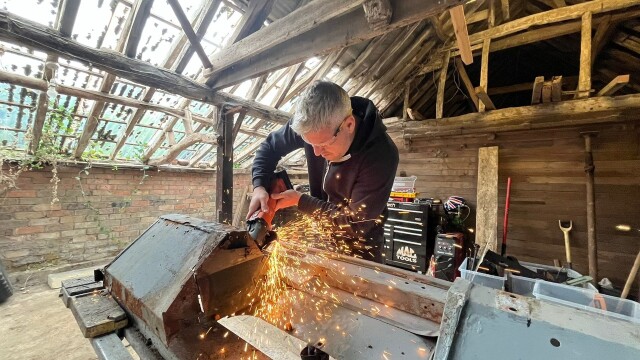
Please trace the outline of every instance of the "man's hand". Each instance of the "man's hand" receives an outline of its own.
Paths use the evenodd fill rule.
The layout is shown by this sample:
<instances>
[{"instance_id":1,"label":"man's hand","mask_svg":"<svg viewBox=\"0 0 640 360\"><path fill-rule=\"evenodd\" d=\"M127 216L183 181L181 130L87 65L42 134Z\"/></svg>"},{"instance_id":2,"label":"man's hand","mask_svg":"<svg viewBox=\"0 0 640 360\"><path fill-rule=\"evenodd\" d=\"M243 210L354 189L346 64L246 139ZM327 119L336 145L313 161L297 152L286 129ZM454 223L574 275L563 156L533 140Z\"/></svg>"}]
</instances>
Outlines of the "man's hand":
<instances>
[{"instance_id":1,"label":"man's hand","mask_svg":"<svg viewBox=\"0 0 640 360\"><path fill-rule=\"evenodd\" d=\"M259 187L254 188L252 197L250 203L248 212L246 216L247 220L259 209L266 213L271 209L268 209L268 203L269 195L265 188L261 186L257 186Z\"/></svg>"},{"instance_id":2,"label":"man's hand","mask_svg":"<svg viewBox=\"0 0 640 360\"><path fill-rule=\"evenodd\" d=\"M278 194L272 194L270 197L277 200L276 207L275 211L285 208L293 206L297 206L299 201L302 194L300 192L293 190L287 190L283 192Z\"/></svg>"}]
</instances>

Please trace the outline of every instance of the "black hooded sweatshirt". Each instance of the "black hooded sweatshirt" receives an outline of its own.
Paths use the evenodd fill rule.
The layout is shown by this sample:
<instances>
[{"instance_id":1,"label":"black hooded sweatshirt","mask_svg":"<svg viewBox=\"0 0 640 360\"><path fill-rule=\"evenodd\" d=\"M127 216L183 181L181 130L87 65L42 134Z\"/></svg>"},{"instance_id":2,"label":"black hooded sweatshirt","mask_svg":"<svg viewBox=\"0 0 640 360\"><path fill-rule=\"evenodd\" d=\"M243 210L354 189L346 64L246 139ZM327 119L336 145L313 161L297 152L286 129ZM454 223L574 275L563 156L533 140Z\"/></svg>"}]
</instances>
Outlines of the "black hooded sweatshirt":
<instances>
[{"instance_id":1,"label":"black hooded sweatshirt","mask_svg":"<svg viewBox=\"0 0 640 360\"><path fill-rule=\"evenodd\" d=\"M320 156L315 155L312 146L306 143L290 126L290 121L278 130L271 133L257 150L252 169L252 182L254 187L262 186L268 189L272 175L280 159L291 152L304 147L308 166L310 192L311 196L303 194L297 207L301 212L311 215L321 216L330 221L341 236L352 241L363 242L368 251L360 251L360 255L366 259L381 262L381 255L384 241L383 234L383 224L387 211L386 206L393 183L399 160L397 148L387 133L381 117L374 104L370 100L359 97L352 97L351 101L353 112L357 125L354 139L342 162L330 162Z\"/></svg>"}]
</instances>

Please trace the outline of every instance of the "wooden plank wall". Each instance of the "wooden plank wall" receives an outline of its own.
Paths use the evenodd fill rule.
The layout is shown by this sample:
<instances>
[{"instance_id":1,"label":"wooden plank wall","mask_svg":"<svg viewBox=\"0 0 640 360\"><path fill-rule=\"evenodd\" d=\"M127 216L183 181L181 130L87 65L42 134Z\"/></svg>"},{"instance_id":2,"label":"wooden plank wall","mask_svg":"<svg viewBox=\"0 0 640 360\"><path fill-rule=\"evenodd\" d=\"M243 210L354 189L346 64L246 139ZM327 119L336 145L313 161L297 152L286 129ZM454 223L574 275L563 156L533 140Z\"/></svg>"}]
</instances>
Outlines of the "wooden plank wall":
<instances>
[{"instance_id":1,"label":"wooden plank wall","mask_svg":"<svg viewBox=\"0 0 640 360\"><path fill-rule=\"evenodd\" d=\"M573 220L572 245L574 267L583 274L588 273L586 224L586 177L584 171L584 141L579 134L582 129L571 129L526 131L488 135L413 140L408 150L400 140L398 146L401 152L399 170L418 177L417 188L422 197L436 197L444 200L451 195L462 195L475 209L478 147L499 146L499 222L498 237L501 238L507 177L513 177L509 222L508 253L522 260L552 265L553 258L564 260L563 235L557 224L560 219ZM629 123L612 126L588 128L601 132L593 141L597 210L597 230L600 277L608 277L618 286L622 287L640 247L640 232L623 233L615 229L615 225L623 223L640 228L640 130ZM475 217L473 213L468 220L469 227L474 227ZM636 294L638 283L634 284Z\"/></svg>"}]
</instances>

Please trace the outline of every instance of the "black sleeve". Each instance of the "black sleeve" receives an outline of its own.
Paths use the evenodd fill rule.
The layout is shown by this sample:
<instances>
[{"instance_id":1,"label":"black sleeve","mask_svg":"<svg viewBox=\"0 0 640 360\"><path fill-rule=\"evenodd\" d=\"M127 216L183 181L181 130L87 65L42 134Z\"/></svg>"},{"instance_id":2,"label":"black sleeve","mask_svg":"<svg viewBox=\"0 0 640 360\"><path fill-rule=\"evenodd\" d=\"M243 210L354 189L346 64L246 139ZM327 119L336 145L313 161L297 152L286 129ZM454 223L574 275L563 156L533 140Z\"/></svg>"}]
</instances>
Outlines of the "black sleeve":
<instances>
[{"instance_id":1,"label":"black sleeve","mask_svg":"<svg viewBox=\"0 0 640 360\"><path fill-rule=\"evenodd\" d=\"M336 232L354 238L363 237L382 221L381 216L388 200L395 176L399 160L397 150L387 152L386 154L372 153L363 162L358 172L351 196L351 200L347 206L343 207L303 194L299 201L298 208L301 212L311 215L319 216L332 224Z\"/></svg>"},{"instance_id":2,"label":"black sleeve","mask_svg":"<svg viewBox=\"0 0 640 360\"><path fill-rule=\"evenodd\" d=\"M275 170L278 163L284 156L304 146L304 140L290 128L290 121L279 129L270 133L258 149L252 167L252 183L254 187L263 186L268 189L270 178Z\"/></svg>"}]
</instances>

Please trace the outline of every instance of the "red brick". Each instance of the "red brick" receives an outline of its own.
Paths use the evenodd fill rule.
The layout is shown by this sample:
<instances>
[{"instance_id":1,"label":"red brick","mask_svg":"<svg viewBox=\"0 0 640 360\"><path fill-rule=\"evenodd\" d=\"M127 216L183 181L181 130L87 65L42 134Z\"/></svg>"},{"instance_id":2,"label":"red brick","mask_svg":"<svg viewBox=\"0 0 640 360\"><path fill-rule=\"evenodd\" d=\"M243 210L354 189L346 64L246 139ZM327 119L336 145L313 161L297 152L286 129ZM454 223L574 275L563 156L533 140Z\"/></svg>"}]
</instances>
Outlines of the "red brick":
<instances>
[{"instance_id":1,"label":"red brick","mask_svg":"<svg viewBox=\"0 0 640 360\"><path fill-rule=\"evenodd\" d=\"M15 228L14 233L16 235L22 235L39 233L44 231L44 226L39 225L37 226L29 226L19 227Z\"/></svg>"}]
</instances>

